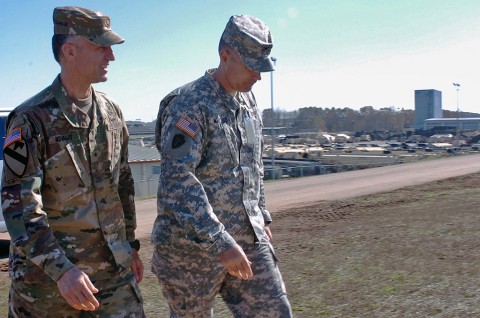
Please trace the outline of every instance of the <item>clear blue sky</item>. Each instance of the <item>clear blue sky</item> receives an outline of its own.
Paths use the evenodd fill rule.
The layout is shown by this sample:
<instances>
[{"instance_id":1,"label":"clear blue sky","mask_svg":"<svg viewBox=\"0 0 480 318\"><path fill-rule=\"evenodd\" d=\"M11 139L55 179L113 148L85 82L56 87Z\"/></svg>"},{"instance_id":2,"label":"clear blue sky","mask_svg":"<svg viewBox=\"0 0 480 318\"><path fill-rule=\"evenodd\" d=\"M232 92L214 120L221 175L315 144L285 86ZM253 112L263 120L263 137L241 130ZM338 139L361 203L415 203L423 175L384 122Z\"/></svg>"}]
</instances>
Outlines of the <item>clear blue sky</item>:
<instances>
[{"instance_id":1,"label":"clear blue sky","mask_svg":"<svg viewBox=\"0 0 480 318\"><path fill-rule=\"evenodd\" d=\"M274 39L272 54L277 58L277 70L273 73L274 91L274 108L291 110L309 106L326 107L347 107L358 109L365 106L414 109L414 89L435 89L443 91L443 109L456 110L457 92L452 83L460 83L459 106L462 111L480 112L480 1L476 0L259 0L184 0L180 1L152 0L127 1L123 0L86 1L34 0L11 1L3 0L0 18L0 106L16 106L51 83L60 69L52 57L50 42L53 30L52 13L54 7L62 5L77 5L102 11L111 17L112 29L124 37L127 42L113 47L117 60L111 63L108 82L96 84L96 88L107 93L120 103L126 119L148 121L155 120L159 102L163 96L176 87L199 77L208 69L218 65L217 44L223 28L232 14L249 14L259 17L270 26ZM260 109L270 108L270 73L263 73L263 80L253 87Z\"/></svg>"}]
</instances>

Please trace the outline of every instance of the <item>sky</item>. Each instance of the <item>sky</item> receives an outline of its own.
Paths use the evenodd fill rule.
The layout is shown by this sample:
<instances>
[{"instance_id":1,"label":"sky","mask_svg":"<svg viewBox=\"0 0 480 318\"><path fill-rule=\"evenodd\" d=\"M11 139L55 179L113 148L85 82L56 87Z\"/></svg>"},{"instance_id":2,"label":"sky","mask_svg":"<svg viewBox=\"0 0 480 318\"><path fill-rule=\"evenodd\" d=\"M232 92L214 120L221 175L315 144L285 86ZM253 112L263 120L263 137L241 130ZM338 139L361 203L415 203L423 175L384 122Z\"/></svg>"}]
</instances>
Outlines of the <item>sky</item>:
<instances>
[{"instance_id":1,"label":"sky","mask_svg":"<svg viewBox=\"0 0 480 318\"><path fill-rule=\"evenodd\" d=\"M275 42L271 53L276 59L276 71L262 74L262 80L253 87L259 108L290 111L309 106L359 109L365 106L376 108L414 109L414 91L420 89L434 89L442 91L443 109L480 113L480 0L252 0L136 0L71 1L49 0L0 0L2 11L0 15L0 107L14 107L49 85L61 70L51 54L51 37L53 33L52 12L56 6L74 5L97 10L110 16L112 29L126 39L125 43L113 47L117 59L109 64L109 81L93 85L96 89L106 93L118 102L127 120L151 121L155 120L160 100L172 90L203 75L207 69L217 67L219 62L217 49L220 36L231 14L246 14L258 17L270 27ZM452 83L460 83L459 90Z\"/></svg>"}]
</instances>

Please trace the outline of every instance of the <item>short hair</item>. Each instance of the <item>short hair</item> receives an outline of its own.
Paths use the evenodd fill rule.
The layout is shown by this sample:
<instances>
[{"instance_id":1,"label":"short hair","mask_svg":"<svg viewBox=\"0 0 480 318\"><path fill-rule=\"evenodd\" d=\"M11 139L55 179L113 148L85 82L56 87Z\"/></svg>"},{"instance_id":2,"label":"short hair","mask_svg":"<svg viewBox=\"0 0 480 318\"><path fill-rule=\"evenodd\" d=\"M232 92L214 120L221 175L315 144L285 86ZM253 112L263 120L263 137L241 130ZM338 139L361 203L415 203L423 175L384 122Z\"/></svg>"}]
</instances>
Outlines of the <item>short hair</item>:
<instances>
[{"instance_id":1,"label":"short hair","mask_svg":"<svg viewBox=\"0 0 480 318\"><path fill-rule=\"evenodd\" d=\"M71 35L60 34L56 34L52 36L52 49L55 60L59 63L60 63L59 58L62 46L70 36Z\"/></svg>"}]
</instances>

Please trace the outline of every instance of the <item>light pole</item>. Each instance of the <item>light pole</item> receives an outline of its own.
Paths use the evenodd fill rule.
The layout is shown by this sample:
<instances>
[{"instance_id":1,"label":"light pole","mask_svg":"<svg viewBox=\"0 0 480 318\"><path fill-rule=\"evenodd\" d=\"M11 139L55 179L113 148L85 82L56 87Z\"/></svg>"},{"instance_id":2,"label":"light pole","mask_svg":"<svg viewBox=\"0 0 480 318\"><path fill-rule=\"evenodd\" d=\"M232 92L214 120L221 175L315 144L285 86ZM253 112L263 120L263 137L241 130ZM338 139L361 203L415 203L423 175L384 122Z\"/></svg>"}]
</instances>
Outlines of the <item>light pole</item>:
<instances>
[{"instance_id":1,"label":"light pole","mask_svg":"<svg viewBox=\"0 0 480 318\"><path fill-rule=\"evenodd\" d=\"M272 176L271 174L272 180L275 180L275 144L274 123L274 105L273 84L273 69L270 73L271 95L271 128L272 148L271 158ZM274 57L270 57L273 62L274 66L276 65L276 60L278 60Z\"/></svg>"},{"instance_id":2,"label":"light pole","mask_svg":"<svg viewBox=\"0 0 480 318\"><path fill-rule=\"evenodd\" d=\"M400 124L400 141L402 142L404 141L403 137L405 121L404 119L403 108L397 107L397 111L399 112Z\"/></svg>"},{"instance_id":3,"label":"light pole","mask_svg":"<svg viewBox=\"0 0 480 318\"><path fill-rule=\"evenodd\" d=\"M458 83L453 83L453 85L456 89L457 108L456 113L457 117L456 124L456 143L455 147L458 147L459 145L459 132L460 128L459 117L459 94L460 84Z\"/></svg>"}]
</instances>

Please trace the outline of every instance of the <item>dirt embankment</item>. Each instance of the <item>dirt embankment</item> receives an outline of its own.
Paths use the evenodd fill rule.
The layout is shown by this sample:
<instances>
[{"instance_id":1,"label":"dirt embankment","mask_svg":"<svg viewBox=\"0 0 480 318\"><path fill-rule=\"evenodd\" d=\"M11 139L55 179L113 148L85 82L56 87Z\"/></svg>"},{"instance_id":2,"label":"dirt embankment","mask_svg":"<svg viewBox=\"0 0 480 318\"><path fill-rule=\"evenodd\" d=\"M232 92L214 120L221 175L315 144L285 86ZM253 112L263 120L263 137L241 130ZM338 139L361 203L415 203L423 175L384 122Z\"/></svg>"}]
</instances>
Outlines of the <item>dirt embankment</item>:
<instances>
[{"instance_id":1,"label":"dirt embankment","mask_svg":"<svg viewBox=\"0 0 480 318\"><path fill-rule=\"evenodd\" d=\"M478 210L480 203L480 172L400 189L380 194L372 194L339 200L319 202L298 207L273 210L274 222L272 226L276 251L280 260L280 267L285 280L295 317L364 318L408 318L412 317L465 318L480 317L480 250L477 245L480 240L480 214ZM168 310L156 280L149 270L152 248L146 234L142 240L141 255L147 271L141 286L145 301L147 317L168 317ZM8 297L8 283L0 284L0 316L6 316L6 305ZM216 317L232 317L219 298L216 305ZM1 281L8 282L7 272L0 272ZM0 263L6 264L4 253Z\"/></svg>"}]
</instances>

